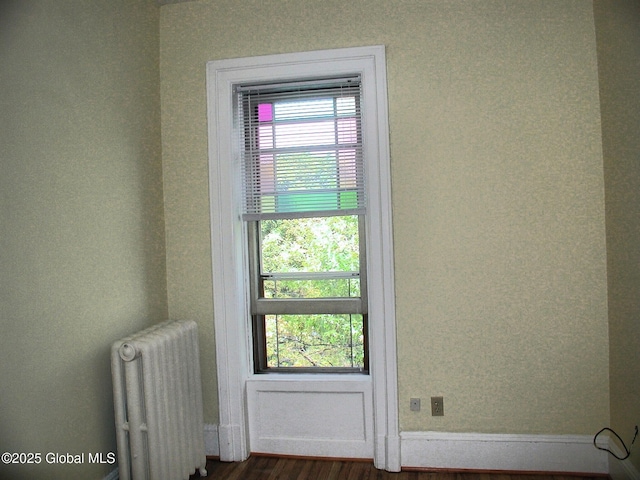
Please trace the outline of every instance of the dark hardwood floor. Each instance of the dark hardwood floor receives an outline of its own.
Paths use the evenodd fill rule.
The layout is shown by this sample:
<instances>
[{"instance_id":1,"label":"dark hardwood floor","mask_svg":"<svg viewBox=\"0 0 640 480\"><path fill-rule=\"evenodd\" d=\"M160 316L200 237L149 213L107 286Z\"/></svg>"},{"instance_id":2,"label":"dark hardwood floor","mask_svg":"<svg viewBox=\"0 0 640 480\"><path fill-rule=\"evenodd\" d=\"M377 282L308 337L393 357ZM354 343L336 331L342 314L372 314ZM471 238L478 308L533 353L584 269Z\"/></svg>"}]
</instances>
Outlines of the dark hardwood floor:
<instances>
[{"instance_id":1,"label":"dark hardwood floor","mask_svg":"<svg viewBox=\"0 0 640 480\"><path fill-rule=\"evenodd\" d=\"M268 456L252 456L244 462L230 463L222 462L210 458L207 463L208 480L228 480L604 480L607 476L583 476L555 474L514 474L499 472L492 473L488 472L460 472L438 471L429 472L423 471L403 471L399 473L392 473L375 469L371 462L361 461L349 461L326 459L283 458ZM197 474L192 476L190 480L196 480L200 478Z\"/></svg>"}]
</instances>

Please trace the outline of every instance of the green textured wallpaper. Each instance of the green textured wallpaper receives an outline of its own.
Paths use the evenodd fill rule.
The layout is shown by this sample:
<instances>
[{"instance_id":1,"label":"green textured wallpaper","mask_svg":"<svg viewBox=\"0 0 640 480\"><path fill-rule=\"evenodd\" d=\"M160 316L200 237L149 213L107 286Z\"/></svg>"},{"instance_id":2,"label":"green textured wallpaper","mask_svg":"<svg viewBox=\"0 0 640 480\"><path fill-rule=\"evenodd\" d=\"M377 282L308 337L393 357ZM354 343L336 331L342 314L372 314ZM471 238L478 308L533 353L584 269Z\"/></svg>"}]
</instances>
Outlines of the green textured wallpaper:
<instances>
[{"instance_id":1,"label":"green textured wallpaper","mask_svg":"<svg viewBox=\"0 0 640 480\"><path fill-rule=\"evenodd\" d=\"M386 44L392 164L400 413L401 430L502 433L591 434L610 423L627 441L638 421L638 275L638 129L638 3L634 0L486 0L326 1L296 0L200 0L159 6L155 0L9 0L0 4L0 378L0 451L79 453L115 451L109 354L111 341L169 316L199 321L206 423L218 423L212 299L205 63L214 59L377 44ZM102 479L113 465L0 466L0 478ZM409 397L444 396L446 416L409 411ZM640 465L635 451L631 459L637 470Z\"/></svg>"},{"instance_id":2,"label":"green textured wallpaper","mask_svg":"<svg viewBox=\"0 0 640 480\"><path fill-rule=\"evenodd\" d=\"M215 0L183 3L161 7L161 88L169 311L172 316L198 319L204 342L212 346L204 356L206 422L217 423L210 243L205 65L210 60L267 54L377 44L386 44L391 138L401 430L505 433L591 434L609 421L609 387L604 185L593 4L584 0L486 1L439 0L405 1ZM441 418L409 411L409 397L444 396L446 415Z\"/></svg>"},{"instance_id":3,"label":"green textured wallpaper","mask_svg":"<svg viewBox=\"0 0 640 480\"><path fill-rule=\"evenodd\" d=\"M618 1L596 0L595 9L600 84L606 200L610 357L611 407L611 426L629 446L633 438L634 426L640 426L640 305L640 155L640 2L633 0ZM629 460L640 472L640 451L636 441ZM612 463L618 466L619 462L612 459Z\"/></svg>"},{"instance_id":4,"label":"green textured wallpaper","mask_svg":"<svg viewBox=\"0 0 640 480\"><path fill-rule=\"evenodd\" d=\"M152 0L32 1L4 1L0 7L0 281L0 452L41 453L40 465L0 465L1 479L102 479L116 465L91 463L87 454L116 452L109 351L112 341L167 317L160 131L158 7ZM48 454L85 455L79 464L61 464Z\"/></svg>"}]
</instances>

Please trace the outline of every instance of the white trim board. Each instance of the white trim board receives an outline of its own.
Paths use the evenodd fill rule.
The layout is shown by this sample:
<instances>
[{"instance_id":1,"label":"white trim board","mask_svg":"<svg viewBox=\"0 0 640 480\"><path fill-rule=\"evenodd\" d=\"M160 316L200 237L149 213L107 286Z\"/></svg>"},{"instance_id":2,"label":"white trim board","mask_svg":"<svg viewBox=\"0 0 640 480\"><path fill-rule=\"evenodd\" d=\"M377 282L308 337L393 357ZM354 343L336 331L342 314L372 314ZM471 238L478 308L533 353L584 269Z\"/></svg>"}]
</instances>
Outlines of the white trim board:
<instances>
[{"instance_id":1,"label":"white trim board","mask_svg":"<svg viewBox=\"0 0 640 480\"><path fill-rule=\"evenodd\" d=\"M267 378L263 375L255 375L247 381L248 413L252 440L251 451L255 453L264 453L318 457L373 458L373 413L371 377L358 375L338 378L314 375L317 379L309 381L302 376L288 376L276 380Z\"/></svg>"},{"instance_id":2,"label":"white trim board","mask_svg":"<svg viewBox=\"0 0 640 480\"><path fill-rule=\"evenodd\" d=\"M622 461L618 460L613 457L610 457L609 462L610 467L609 470L609 475L612 480L640 480L640 473L629 460Z\"/></svg>"},{"instance_id":3,"label":"white trim board","mask_svg":"<svg viewBox=\"0 0 640 480\"><path fill-rule=\"evenodd\" d=\"M593 447L592 437L581 435L527 435L425 432L401 432L401 468L435 468L487 470L558 472L609 474L612 480L640 480L640 474L628 460L620 461ZM208 456L219 456L218 437L218 425L208 424L205 427L205 451Z\"/></svg>"},{"instance_id":4,"label":"white trim board","mask_svg":"<svg viewBox=\"0 0 640 480\"><path fill-rule=\"evenodd\" d=\"M373 412L372 453L376 467L398 472L400 465L400 444L398 414L396 338L390 167L385 50L383 45L212 61L207 63L207 106L209 126L209 154L212 267L216 359L220 418L218 427L220 458L224 461L246 460L251 450L247 409L246 383L252 374L252 353L250 316L248 312L245 243L246 230L241 219L241 169L233 131L233 91L235 86L253 82L285 81L331 75L360 74L362 78L362 97L367 106L363 134L365 138L365 180L367 184L367 216L366 220L369 333L372 408Z\"/></svg>"},{"instance_id":5,"label":"white trim board","mask_svg":"<svg viewBox=\"0 0 640 480\"><path fill-rule=\"evenodd\" d=\"M608 455L609 463L609 475L612 480L640 480L640 473L631 462L629 459L623 460L619 460L611 455ZM607 446L619 457L623 458L625 454L615 443L611 442Z\"/></svg>"},{"instance_id":6,"label":"white trim board","mask_svg":"<svg viewBox=\"0 0 640 480\"><path fill-rule=\"evenodd\" d=\"M210 456L220 456L219 440L218 425L214 424L204 424L204 435L205 455Z\"/></svg>"},{"instance_id":7,"label":"white trim board","mask_svg":"<svg viewBox=\"0 0 640 480\"><path fill-rule=\"evenodd\" d=\"M592 437L581 435L537 435L423 432L401 432L401 467L490 470L608 474L608 464L607 453L596 449L592 442Z\"/></svg>"}]
</instances>

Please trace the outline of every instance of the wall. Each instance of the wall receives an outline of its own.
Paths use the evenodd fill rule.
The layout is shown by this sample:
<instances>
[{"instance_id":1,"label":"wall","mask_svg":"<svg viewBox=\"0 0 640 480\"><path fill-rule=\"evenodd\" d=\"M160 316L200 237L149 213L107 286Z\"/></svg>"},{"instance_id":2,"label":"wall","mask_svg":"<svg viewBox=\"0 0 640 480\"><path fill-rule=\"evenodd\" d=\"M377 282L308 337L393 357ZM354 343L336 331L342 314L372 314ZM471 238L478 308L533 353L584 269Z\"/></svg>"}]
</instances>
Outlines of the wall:
<instances>
[{"instance_id":1,"label":"wall","mask_svg":"<svg viewBox=\"0 0 640 480\"><path fill-rule=\"evenodd\" d=\"M610 355L611 427L621 436L628 446L633 438L634 426L640 426L640 357L640 269L640 135L640 3L636 0L598 0L594 2L598 47L606 203ZM628 461L634 465L636 471L640 471L640 455L637 444ZM615 465L618 460L610 459Z\"/></svg>"},{"instance_id":2,"label":"wall","mask_svg":"<svg viewBox=\"0 0 640 480\"><path fill-rule=\"evenodd\" d=\"M0 452L41 452L43 456L40 466L0 466L0 478L101 479L116 466L89 464L87 454L115 452L115 440L109 352L111 341L167 317L160 130L158 37L159 7L151 0L93 0L89 3L67 0L3 1L0 7L0 168L0 328ZM44 457L47 452L86 454L81 465L49 465Z\"/></svg>"},{"instance_id":3,"label":"wall","mask_svg":"<svg viewBox=\"0 0 640 480\"><path fill-rule=\"evenodd\" d=\"M169 310L171 315L199 320L203 341L211 347L204 355L206 422L217 423L208 191L205 63L215 59L375 44L387 46L392 166L401 430L502 433L591 434L609 421L609 395L604 193L593 4L581 0L489 1L478 2L433 0L394 2L379 0L345 2L300 0L204 0L161 7L161 84ZM446 416L409 412L409 398L444 395Z\"/></svg>"}]
</instances>

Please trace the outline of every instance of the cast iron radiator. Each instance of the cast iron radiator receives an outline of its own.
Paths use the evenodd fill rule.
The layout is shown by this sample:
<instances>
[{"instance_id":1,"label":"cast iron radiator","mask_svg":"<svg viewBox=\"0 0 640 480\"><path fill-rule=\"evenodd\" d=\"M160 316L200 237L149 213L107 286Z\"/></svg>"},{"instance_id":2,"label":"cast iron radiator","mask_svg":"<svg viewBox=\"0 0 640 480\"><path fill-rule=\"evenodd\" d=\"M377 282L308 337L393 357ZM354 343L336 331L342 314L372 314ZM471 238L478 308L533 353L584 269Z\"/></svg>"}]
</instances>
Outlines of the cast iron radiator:
<instances>
[{"instance_id":1,"label":"cast iron radiator","mask_svg":"<svg viewBox=\"0 0 640 480\"><path fill-rule=\"evenodd\" d=\"M119 476L120 480L186 480L199 468L200 476L206 476L206 458L204 450L204 429L197 324L192 321L173 321L159 324L116 342L112 345L111 355Z\"/></svg>"}]
</instances>

